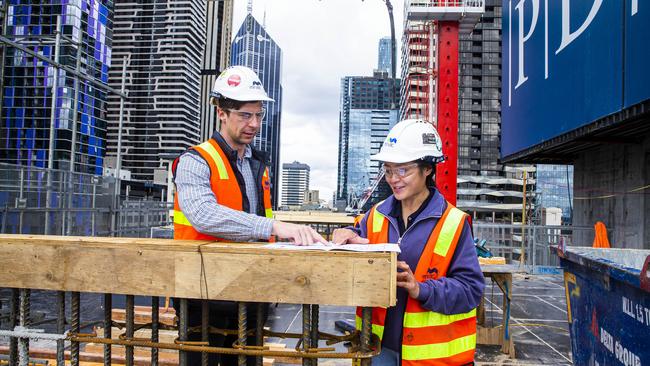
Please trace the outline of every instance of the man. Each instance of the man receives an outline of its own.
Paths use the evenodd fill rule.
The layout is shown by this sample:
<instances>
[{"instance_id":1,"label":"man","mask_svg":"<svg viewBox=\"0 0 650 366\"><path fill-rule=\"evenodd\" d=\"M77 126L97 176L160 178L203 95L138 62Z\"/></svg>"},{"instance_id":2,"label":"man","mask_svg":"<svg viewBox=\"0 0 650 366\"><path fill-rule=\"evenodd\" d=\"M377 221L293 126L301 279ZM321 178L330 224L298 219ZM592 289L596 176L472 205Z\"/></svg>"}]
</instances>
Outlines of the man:
<instances>
[{"instance_id":1,"label":"man","mask_svg":"<svg viewBox=\"0 0 650 366\"><path fill-rule=\"evenodd\" d=\"M225 70L216 80L211 94L210 103L216 106L220 129L207 141L191 148L174 162L174 181L177 189L174 205L174 239L233 241L270 240L273 236L291 241L298 245L306 245L319 242L326 243L325 239L310 227L272 220L269 174L268 176L268 155L249 146L258 132L265 114L263 102L271 102L255 72L248 67L234 66ZM210 301L210 323L214 328L237 329L237 308L235 303L223 301ZM201 300L188 301L190 327L200 325L201 315ZM237 337L210 334L210 345L230 347ZM236 356L210 354L210 364L236 365ZM200 365L200 353L189 353L188 365ZM254 327L256 320L256 309L250 309L248 316L249 327ZM200 340L200 334L192 333L190 340ZM266 316L267 306L263 306L264 320ZM249 364L255 360L249 357ZM174 307L179 309L176 301Z\"/></svg>"}]
</instances>

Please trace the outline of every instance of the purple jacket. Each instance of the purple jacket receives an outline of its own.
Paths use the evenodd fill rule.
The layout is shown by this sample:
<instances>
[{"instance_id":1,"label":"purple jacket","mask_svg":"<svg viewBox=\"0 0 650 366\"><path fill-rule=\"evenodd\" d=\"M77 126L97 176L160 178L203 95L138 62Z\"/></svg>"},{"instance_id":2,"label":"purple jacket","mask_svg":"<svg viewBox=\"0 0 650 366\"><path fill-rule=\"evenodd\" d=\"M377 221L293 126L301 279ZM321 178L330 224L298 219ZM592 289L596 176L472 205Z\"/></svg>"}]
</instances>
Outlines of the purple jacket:
<instances>
[{"instance_id":1,"label":"purple jacket","mask_svg":"<svg viewBox=\"0 0 650 366\"><path fill-rule=\"evenodd\" d=\"M444 314L456 314L465 313L475 308L479 305L485 285L485 281L479 265L469 224L465 222L458 243L447 273L445 277L435 280L429 280L420 283L420 292L417 299L425 309ZM401 252L398 256L398 261L405 261L414 272L425 245L431 233L447 207L447 202L438 191L434 189L434 195L411 226L405 231L400 243ZM401 348L403 319L408 293L404 288L397 288L397 305L388 309L385 325L382 346L400 352ZM392 195L376 208L389 220L388 242L397 243L399 239L399 234L397 218L389 216L394 204L400 204ZM355 229L363 238L368 237L366 233L368 214L362 219L359 229Z\"/></svg>"}]
</instances>

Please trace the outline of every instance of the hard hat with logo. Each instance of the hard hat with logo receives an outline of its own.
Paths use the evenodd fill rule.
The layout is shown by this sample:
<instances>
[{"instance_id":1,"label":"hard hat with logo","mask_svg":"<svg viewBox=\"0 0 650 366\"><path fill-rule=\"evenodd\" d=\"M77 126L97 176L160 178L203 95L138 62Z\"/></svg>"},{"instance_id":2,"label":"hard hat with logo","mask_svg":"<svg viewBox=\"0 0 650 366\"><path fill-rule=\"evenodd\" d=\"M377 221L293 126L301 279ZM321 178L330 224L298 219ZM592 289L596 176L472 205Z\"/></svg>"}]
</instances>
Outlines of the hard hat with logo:
<instances>
[{"instance_id":1,"label":"hard hat with logo","mask_svg":"<svg viewBox=\"0 0 650 366\"><path fill-rule=\"evenodd\" d=\"M442 142L433 124L421 119L408 119L399 122L390 130L378 154L370 156L372 160L395 163L404 163L421 159L434 163L438 163L444 161L444 157L442 151Z\"/></svg>"},{"instance_id":2,"label":"hard hat with logo","mask_svg":"<svg viewBox=\"0 0 650 366\"><path fill-rule=\"evenodd\" d=\"M244 102L267 101L275 101L267 95L261 82L256 73L251 69L244 66L231 66L222 72L215 81L212 89L210 93L210 103L216 105L217 99L221 97Z\"/></svg>"}]
</instances>

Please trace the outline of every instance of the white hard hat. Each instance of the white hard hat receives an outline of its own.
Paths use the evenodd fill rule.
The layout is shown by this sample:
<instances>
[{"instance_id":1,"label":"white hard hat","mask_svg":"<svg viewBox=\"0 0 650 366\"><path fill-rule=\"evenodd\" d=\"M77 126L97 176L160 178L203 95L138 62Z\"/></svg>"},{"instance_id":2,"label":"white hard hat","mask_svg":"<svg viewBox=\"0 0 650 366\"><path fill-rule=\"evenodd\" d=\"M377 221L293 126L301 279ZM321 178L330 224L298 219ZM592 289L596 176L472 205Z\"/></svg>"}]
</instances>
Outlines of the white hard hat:
<instances>
[{"instance_id":1,"label":"white hard hat","mask_svg":"<svg viewBox=\"0 0 650 366\"><path fill-rule=\"evenodd\" d=\"M215 81L210 94L210 103L216 106L216 101L220 96L238 101L248 102L261 101L275 101L267 95L261 82L256 73L250 68L243 66L231 66L222 72Z\"/></svg>"},{"instance_id":2,"label":"white hard hat","mask_svg":"<svg viewBox=\"0 0 650 366\"><path fill-rule=\"evenodd\" d=\"M390 130L378 154L370 156L372 160L395 163L404 163L421 159L428 160L435 163L444 161L444 157L442 151L442 141L433 125L425 120L415 119L408 119L399 122Z\"/></svg>"}]
</instances>

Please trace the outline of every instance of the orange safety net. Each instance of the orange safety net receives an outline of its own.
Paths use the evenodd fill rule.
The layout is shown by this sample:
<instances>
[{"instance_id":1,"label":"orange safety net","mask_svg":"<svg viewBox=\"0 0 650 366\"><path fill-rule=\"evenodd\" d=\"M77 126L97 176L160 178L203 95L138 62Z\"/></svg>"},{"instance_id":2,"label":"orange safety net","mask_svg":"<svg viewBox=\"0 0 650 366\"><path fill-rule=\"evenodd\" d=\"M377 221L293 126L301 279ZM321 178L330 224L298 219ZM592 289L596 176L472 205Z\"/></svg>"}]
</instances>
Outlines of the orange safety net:
<instances>
[{"instance_id":1,"label":"orange safety net","mask_svg":"<svg viewBox=\"0 0 650 366\"><path fill-rule=\"evenodd\" d=\"M594 227L595 229L595 237L593 243L593 248L611 248L607 235L607 231L606 227L604 223L600 221L597 221Z\"/></svg>"}]
</instances>

